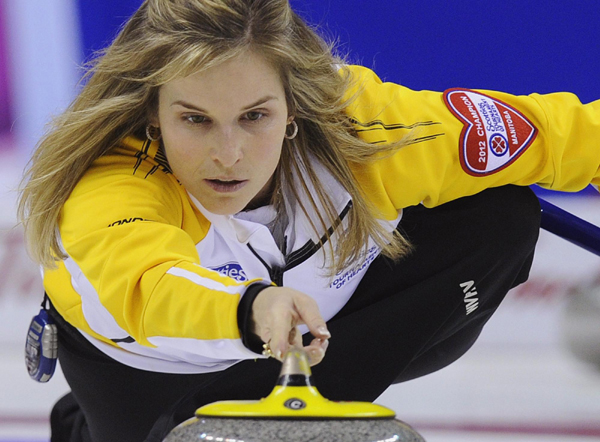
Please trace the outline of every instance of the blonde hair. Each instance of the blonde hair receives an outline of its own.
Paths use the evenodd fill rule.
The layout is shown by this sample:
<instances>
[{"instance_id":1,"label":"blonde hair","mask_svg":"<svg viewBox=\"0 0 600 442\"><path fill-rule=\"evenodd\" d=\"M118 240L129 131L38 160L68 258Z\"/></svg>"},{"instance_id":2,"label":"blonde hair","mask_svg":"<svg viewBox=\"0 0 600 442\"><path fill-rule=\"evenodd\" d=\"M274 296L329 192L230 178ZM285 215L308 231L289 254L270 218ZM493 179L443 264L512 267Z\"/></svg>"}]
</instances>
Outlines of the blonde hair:
<instances>
[{"instance_id":1,"label":"blonde hair","mask_svg":"<svg viewBox=\"0 0 600 442\"><path fill-rule=\"evenodd\" d=\"M156 111L158 88L170 80L207 69L251 49L267 58L279 72L285 90L289 113L294 116L299 128L298 136L293 142L286 140L276 178L277 185L293 182L292 176L298 176L304 193L310 196L309 182L317 191L310 203L317 214L317 202L326 209L319 216L319 226L311 226L317 233L339 223L339 215L314 171L306 165L312 155L336 178L352 197L353 205L347 216L348 225L339 239L329 271L332 275L364 256L370 236L386 256L397 258L407 251L407 242L399 235L387 232L377 220L378 215L357 184L350 169L350 164L367 162L380 152L391 152L399 146L375 146L358 139L344 110L348 103L343 98L351 82L349 75L338 72L342 60L332 54L331 47L297 15L292 11L287 0L146 0L126 24L114 41L96 60L86 76L87 83L69 108L52 123L51 129L40 141L24 178L18 209L19 220L23 221L32 257L44 266L52 267L57 259L64 259L58 229L62 207L80 178L93 162L130 134L144 138L144 128ZM279 208L283 207L280 193L274 192L273 203ZM289 190L298 201L298 191L293 186ZM326 233L325 242L332 233Z\"/></svg>"}]
</instances>

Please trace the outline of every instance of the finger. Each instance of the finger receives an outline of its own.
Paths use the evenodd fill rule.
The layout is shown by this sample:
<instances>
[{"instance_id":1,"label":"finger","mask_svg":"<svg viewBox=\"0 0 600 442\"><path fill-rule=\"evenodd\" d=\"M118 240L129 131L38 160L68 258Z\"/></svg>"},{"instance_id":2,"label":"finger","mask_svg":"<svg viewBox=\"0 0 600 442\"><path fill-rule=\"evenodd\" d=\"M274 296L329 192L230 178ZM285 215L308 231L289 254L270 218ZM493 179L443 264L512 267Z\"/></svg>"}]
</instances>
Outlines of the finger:
<instances>
[{"instance_id":1,"label":"finger","mask_svg":"<svg viewBox=\"0 0 600 442\"><path fill-rule=\"evenodd\" d=\"M281 314L276 315L272 325L270 328L272 337L270 345L273 353L277 359L282 360L283 356L290 346L291 343L295 342L296 334L301 340L301 335L292 324L293 320L292 319L293 316L289 311Z\"/></svg>"},{"instance_id":2,"label":"finger","mask_svg":"<svg viewBox=\"0 0 600 442\"><path fill-rule=\"evenodd\" d=\"M294 347L301 348L303 347L302 335L299 331L297 327L294 327L294 328L290 334L290 344L294 346Z\"/></svg>"},{"instance_id":3,"label":"finger","mask_svg":"<svg viewBox=\"0 0 600 442\"><path fill-rule=\"evenodd\" d=\"M311 343L311 345L319 346L323 351L324 352L326 352L329 345L329 340L324 340L316 338Z\"/></svg>"},{"instance_id":4,"label":"finger","mask_svg":"<svg viewBox=\"0 0 600 442\"><path fill-rule=\"evenodd\" d=\"M321 316L317 303L311 298L307 296L304 296L295 298L295 305L301 320L305 324L306 324L309 330L314 337L324 340L331 338L331 334L328 330L325 320Z\"/></svg>"},{"instance_id":5,"label":"finger","mask_svg":"<svg viewBox=\"0 0 600 442\"><path fill-rule=\"evenodd\" d=\"M305 347L305 350L308 356L309 360L309 364L312 366L316 365L322 361L325 355L329 342L328 340L314 339L309 346Z\"/></svg>"},{"instance_id":6,"label":"finger","mask_svg":"<svg viewBox=\"0 0 600 442\"><path fill-rule=\"evenodd\" d=\"M301 341L301 335L298 330L297 327L293 327L290 332L288 338L288 343L292 345L298 344L297 343L300 338L300 343Z\"/></svg>"},{"instance_id":7,"label":"finger","mask_svg":"<svg viewBox=\"0 0 600 442\"><path fill-rule=\"evenodd\" d=\"M261 340L265 343L270 343L272 340L272 334L270 330L268 329L264 329L264 332L260 335L259 336Z\"/></svg>"}]
</instances>

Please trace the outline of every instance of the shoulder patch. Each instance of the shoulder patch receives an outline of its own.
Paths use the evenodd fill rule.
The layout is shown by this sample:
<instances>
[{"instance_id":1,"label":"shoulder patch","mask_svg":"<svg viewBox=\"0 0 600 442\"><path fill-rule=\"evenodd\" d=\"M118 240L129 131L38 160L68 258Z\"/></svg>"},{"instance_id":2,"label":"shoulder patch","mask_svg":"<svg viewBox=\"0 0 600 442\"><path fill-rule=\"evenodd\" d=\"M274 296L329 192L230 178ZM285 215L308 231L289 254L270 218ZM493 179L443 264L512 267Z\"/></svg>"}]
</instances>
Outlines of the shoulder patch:
<instances>
[{"instance_id":1,"label":"shoulder patch","mask_svg":"<svg viewBox=\"0 0 600 442\"><path fill-rule=\"evenodd\" d=\"M451 112L464 124L459 143L461 164L464 171L472 176L483 176L492 174L506 167L517 159L531 144L537 135L537 128L522 114L518 110L499 100L481 93L466 89L451 89L444 92L444 99Z\"/></svg>"}]
</instances>

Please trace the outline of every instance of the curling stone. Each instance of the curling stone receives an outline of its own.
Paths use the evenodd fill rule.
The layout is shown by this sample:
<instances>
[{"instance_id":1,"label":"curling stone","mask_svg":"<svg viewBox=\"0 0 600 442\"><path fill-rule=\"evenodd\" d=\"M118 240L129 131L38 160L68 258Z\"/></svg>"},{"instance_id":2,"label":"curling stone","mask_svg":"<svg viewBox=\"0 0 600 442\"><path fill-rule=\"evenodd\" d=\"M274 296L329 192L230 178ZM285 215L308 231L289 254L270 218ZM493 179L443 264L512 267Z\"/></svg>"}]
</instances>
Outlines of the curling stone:
<instances>
[{"instance_id":1,"label":"curling stone","mask_svg":"<svg viewBox=\"0 0 600 442\"><path fill-rule=\"evenodd\" d=\"M222 441L231 442L402 442L425 442L422 436L407 424L395 418L395 413L386 407L366 402L335 402L325 399L312 384L312 378L307 356L303 350L293 349L286 353L277 384L269 396L258 401L222 401L209 404L198 409L194 417L184 422L171 431L163 442Z\"/></svg>"}]
</instances>

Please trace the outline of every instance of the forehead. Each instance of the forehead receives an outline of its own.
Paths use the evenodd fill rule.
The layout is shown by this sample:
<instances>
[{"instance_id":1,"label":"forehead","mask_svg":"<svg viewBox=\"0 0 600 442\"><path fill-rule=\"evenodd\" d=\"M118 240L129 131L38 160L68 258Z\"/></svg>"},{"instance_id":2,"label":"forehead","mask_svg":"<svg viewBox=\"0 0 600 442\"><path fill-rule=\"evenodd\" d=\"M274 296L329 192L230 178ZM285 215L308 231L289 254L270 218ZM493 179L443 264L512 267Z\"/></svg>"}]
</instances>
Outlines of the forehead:
<instances>
[{"instance_id":1,"label":"forehead","mask_svg":"<svg viewBox=\"0 0 600 442\"><path fill-rule=\"evenodd\" d=\"M209 68L184 77L175 78L160 87L160 94L161 100L193 100L211 103L234 102L248 100L252 101L252 97L268 95L279 97L285 97L284 88L278 71L265 57L251 51L247 51L228 60Z\"/></svg>"}]
</instances>

